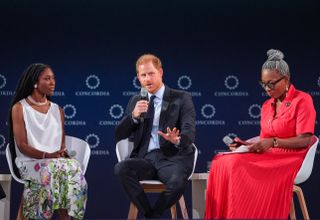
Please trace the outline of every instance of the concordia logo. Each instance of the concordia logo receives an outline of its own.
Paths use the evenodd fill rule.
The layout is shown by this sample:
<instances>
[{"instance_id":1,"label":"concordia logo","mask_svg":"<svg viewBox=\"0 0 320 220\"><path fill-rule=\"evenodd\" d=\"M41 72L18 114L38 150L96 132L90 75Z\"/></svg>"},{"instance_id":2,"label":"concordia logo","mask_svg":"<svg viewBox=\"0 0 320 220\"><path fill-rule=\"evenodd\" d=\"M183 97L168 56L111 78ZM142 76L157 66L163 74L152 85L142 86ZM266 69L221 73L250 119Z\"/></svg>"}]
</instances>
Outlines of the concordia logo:
<instances>
[{"instance_id":1,"label":"concordia logo","mask_svg":"<svg viewBox=\"0 0 320 220\"><path fill-rule=\"evenodd\" d=\"M141 88L140 84L138 80L137 76L135 76L132 81L132 84L135 89L136 89L138 90L132 91L124 91L122 92L122 96L131 96L136 95L140 92L138 91L136 91L141 89Z\"/></svg>"},{"instance_id":2,"label":"concordia logo","mask_svg":"<svg viewBox=\"0 0 320 220\"><path fill-rule=\"evenodd\" d=\"M215 116L216 112L216 108L211 104L204 104L201 109L201 115L207 120L198 120L196 121L196 125L202 125L206 126L211 125L225 125L225 121L221 120L208 120L211 119Z\"/></svg>"},{"instance_id":3,"label":"concordia logo","mask_svg":"<svg viewBox=\"0 0 320 220\"><path fill-rule=\"evenodd\" d=\"M226 135L234 139L235 138L238 136L236 133L229 133Z\"/></svg>"},{"instance_id":4,"label":"concordia logo","mask_svg":"<svg viewBox=\"0 0 320 220\"><path fill-rule=\"evenodd\" d=\"M1 134L0 135L0 149L4 147L5 145L5 141L6 141L4 136Z\"/></svg>"},{"instance_id":5,"label":"concordia logo","mask_svg":"<svg viewBox=\"0 0 320 220\"><path fill-rule=\"evenodd\" d=\"M5 76L1 74L0 75L0 89L2 89L6 86L7 82L7 80ZM14 91L10 91L0 90L0 96L12 96L14 95Z\"/></svg>"},{"instance_id":6,"label":"concordia logo","mask_svg":"<svg viewBox=\"0 0 320 220\"><path fill-rule=\"evenodd\" d=\"M111 106L109 110L109 113L111 117L115 119L119 119L123 116L124 112L124 110L122 106L118 104L115 104ZM118 112L118 114L115 113Z\"/></svg>"},{"instance_id":7,"label":"concordia logo","mask_svg":"<svg viewBox=\"0 0 320 220\"><path fill-rule=\"evenodd\" d=\"M239 81L237 77L233 75L230 75L226 77L224 83L227 89L228 88L229 90L233 90L237 88L239 84ZM230 81L234 81L233 84L235 85L230 85Z\"/></svg>"},{"instance_id":8,"label":"concordia logo","mask_svg":"<svg viewBox=\"0 0 320 220\"><path fill-rule=\"evenodd\" d=\"M314 91L309 91L308 93L312 96L320 96L320 91L318 90ZM316 83L319 88L320 88L320 75L317 80L317 83Z\"/></svg>"},{"instance_id":9,"label":"concordia logo","mask_svg":"<svg viewBox=\"0 0 320 220\"><path fill-rule=\"evenodd\" d=\"M141 88L140 83L138 83L138 79L136 75L135 78L134 76L132 83L133 81L133 85L136 89L140 90Z\"/></svg>"},{"instance_id":10,"label":"concordia logo","mask_svg":"<svg viewBox=\"0 0 320 220\"><path fill-rule=\"evenodd\" d=\"M115 120L111 120L99 121L99 125L102 126L115 126L119 124L120 123L119 119L121 119L123 117L124 113L124 108L119 104L114 104L109 108L108 112L112 119L114 119Z\"/></svg>"},{"instance_id":11,"label":"concordia logo","mask_svg":"<svg viewBox=\"0 0 320 220\"><path fill-rule=\"evenodd\" d=\"M251 117L255 119L256 119L260 118L261 112L261 106L257 104L253 104L249 107L248 112L248 113L250 116Z\"/></svg>"},{"instance_id":12,"label":"concordia logo","mask_svg":"<svg viewBox=\"0 0 320 220\"><path fill-rule=\"evenodd\" d=\"M92 133L90 134L89 134L86 136L85 141L89 144L91 149L93 149L97 147L100 143L100 138L98 137L99 136L93 133ZM91 140L93 140L94 139L93 143Z\"/></svg>"},{"instance_id":13,"label":"concordia logo","mask_svg":"<svg viewBox=\"0 0 320 220\"><path fill-rule=\"evenodd\" d=\"M94 75L89 75L86 79L86 85L89 89L93 89L91 90L98 88L100 84L100 80L98 76ZM90 84L90 80L91 82L92 83L93 80L94 84L91 84Z\"/></svg>"},{"instance_id":14,"label":"concordia logo","mask_svg":"<svg viewBox=\"0 0 320 220\"><path fill-rule=\"evenodd\" d=\"M71 119L74 118L77 112L77 111L74 105L70 104L66 104L63 108L65 114L65 118L67 119Z\"/></svg>"},{"instance_id":15,"label":"concordia logo","mask_svg":"<svg viewBox=\"0 0 320 220\"><path fill-rule=\"evenodd\" d=\"M186 75L183 75L178 78L177 83L178 87L182 90L186 90L190 89L192 85L192 81L191 77L190 77ZM191 96L196 97L196 96L198 97L202 96L201 92L194 91L190 91Z\"/></svg>"},{"instance_id":16,"label":"concordia logo","mask_svg":"<svg viewBox=\"0 0 320 220\"><path fill-rule=\"evenodd\" d=\"M214 116L216 112L215 107L211 104L206 104L202 106L201 111L202 116L207 119L211 119ZM209 109L209 113L208 115L208 111L206 111L206 109Z\"/></svg>"},{"instance_id":17,"label":"concordia logo","mask_svg":"<svg viewBox=\"0 0 320 220\"><path fill-rule=\"evenodd\" d=\"M183 90L185 90L189 89L192 85L192 81L190 77L185 75L183 75L179 77L177 83L179 88Z\"/></svg>"},{"instance_id":18,"label":"concordia logo","mask_svg":"<svg viewBox=\"0 0 320 220\"><path fill-rule=\"evenodd\" d=\"M82 120L70 120L68 119L72 119L76 116L77 110L75 106L71 104L66 104L63 108L65 116L65 118L69 120L66 120L65 121L65 125L74 126L84 126L86 125L86 121Z\"/></svg>"},{"instance_id":19,"label":"concordia logo","mask_svg":"<svg viewBox=\"0 0 320 220\"><path fill-rule=\"evenodd\" d=\"M224 83L225 87L230 91L218 91L214 92L214 95L218 97L235 96L248 96L248 92L246 91L232 91L230 90L235 90L238 88L239 84L239 80L237 76L233 75L229 75L225 78Z\"/></svg>"},{"instance_id":20,"label":"concordia logo","mask_svg":"<svg viewBox=\"0 0 320 220\"><path fill-rule=\"evenodd\" d=\"M92 91L96 89L100 86L100 79L97 75L93 74L91 74L86 78L85 83L87 88L91 90L89 91L76 91L75 94L77 96L110 96L110 95L109 91Z\"/></svg>"},{"instance_id":21,"label":"concordia logo","mask_svg":"<svg viewBox=\"0 0 320 220\"><path fill-rule=\"evenodd\" d=\"M248 109L248 113L251 118L256 119L254 120L242 120L238 121L238 125L242 126L251 125L260 125L260 120L256 120L260 118L261 112L261 105L257 104L251 104Z\"/></svg>"},{"instance_id":22,"label":"concordia logo","mask_svg":"<svg viewBox=\"0 0 320 220\"><path fill-rule=\"evenodd\" d=\"M105 155L110 155L110 152L107 150L96 150L96 149L100 144L100 140L99 136L93 133L86 135L85 141L89 144L89 145L91 149L91 154L94 155L102 156Z\"/></svg>"},{"instance_id":23,"label":"concordia logo","mask_svg":"<svg viewBox=\"0 0 320 220\"><path fill-rule=\"evenodd\" d=\"M0 74L0 80L1 78L0 85L0 89L4 88L6 84L6 79L4 75ZM2 80L2 84L1 82Z\"/></svg>"}]
</instances>

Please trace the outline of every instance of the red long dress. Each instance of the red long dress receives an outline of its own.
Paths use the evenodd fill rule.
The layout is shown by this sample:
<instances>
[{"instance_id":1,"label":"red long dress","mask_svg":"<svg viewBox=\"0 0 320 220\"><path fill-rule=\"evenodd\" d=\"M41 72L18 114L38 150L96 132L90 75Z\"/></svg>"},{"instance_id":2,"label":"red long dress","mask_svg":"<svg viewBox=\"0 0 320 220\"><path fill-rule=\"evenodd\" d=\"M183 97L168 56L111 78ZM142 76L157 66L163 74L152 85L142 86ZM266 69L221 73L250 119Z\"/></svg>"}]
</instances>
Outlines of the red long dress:
<instances>
[{"instance_id":1,"label":"red long dress","mask_svg":"<svg viewBox=\"0 0 320 220\"><path fill-rule=\"evenodd\" d=\"M236 218L240 219L247 218L287 219L289 214L294 179L302 163L308 148L298 149L279 148L271 148L267 151L261 154L255 153L249 153L218 155L213 159L208 182L206 197L206 208L205 219L228 218ZM286 97L282 104L278 109L276 118L274 112L275 100L271 98L263 104L261 114L261 127L260 138L268 138L272 137L285 138L295 137L300 134L307 133L314 133L315 120L316 114L311 96L301 91L297 90L291 85Z\"/></svg>"}]
</instances>

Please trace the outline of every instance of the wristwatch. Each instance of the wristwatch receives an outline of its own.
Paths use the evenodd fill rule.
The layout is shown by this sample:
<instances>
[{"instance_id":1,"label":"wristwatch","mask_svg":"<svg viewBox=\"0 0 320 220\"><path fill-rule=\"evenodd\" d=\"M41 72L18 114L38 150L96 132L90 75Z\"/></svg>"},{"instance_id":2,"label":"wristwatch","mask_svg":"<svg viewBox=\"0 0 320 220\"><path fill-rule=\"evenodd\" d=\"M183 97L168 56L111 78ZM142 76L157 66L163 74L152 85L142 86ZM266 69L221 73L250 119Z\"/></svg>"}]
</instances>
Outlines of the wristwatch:
<instances>
[{"instance_id":1,"label":"wristwatch","mask_svg":"<svg viewBox=\"0 0 320 220\"><path fill-rule=\"evenodd\" d=\"M276 138L274 136L273 141L273 147L278 147L278 142Z\"/></svg>"}]
</instances>

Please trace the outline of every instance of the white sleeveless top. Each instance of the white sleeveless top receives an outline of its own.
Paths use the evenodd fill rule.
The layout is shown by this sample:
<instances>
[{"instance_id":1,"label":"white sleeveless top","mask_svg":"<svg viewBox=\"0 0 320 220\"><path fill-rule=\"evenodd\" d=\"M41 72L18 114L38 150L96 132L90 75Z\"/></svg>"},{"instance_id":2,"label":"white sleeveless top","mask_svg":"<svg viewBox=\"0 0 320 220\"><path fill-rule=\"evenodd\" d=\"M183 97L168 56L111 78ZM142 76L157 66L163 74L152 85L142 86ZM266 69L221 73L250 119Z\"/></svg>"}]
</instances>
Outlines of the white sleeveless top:
<instances>
[{"instance_id":1,"label":"white sleeveless top","mask_svg":"<svg viewBox=\"0 0 320 220\"><path fill-rule=\"evenodd\" d=\"M47 113L42 113L32 108L27 101L24 99L20 100L23 110L23 117L27 134L27 139L28 145L38 150L50 153L57 151L61 148L62 134L62 125L60 112L59 107L57 104L50 102L50 106ZM17 156L16 161L17 166L19 167L19 162L27 161L32 160L36 160L25 155L20 152L16 145L16 152Z\"/></svg>"}]
</instances>

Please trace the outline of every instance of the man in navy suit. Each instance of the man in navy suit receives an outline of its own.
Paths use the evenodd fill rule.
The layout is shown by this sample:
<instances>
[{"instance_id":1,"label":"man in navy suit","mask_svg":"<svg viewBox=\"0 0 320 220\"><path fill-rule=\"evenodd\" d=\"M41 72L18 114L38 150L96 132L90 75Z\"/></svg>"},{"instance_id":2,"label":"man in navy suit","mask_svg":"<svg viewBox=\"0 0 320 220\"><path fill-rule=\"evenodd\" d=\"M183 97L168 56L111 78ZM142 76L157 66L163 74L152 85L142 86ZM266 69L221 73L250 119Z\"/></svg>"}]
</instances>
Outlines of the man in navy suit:
<instances>
[{"instance_id":1,"label":"man in navy suit","mask_svg":"<svg viewBox=\"0 0 320 220\"><path fill-rule=\"evenodd\" d=\"M134 148L129 158L116 164L115 169L115 173L124 189L132 201L146 218L153 218L160 217L165 210L169 208L179 200L184 191L189 176L192 171L194 150L192 144L195 138L195 110L190 93L172 89L164 85L162 78L163 74L162 64L159 58L151 54L145 54L140 57L136 63L137 78L139 79L141 86L147 89L148 93L148 101L143 99L141 94L132 97L127 106L125 115L119 124L116 128L116 137L117 141L127 138L134 142ZM152 208L145 193L139 181L147 179L154 179L162 181L166 186L166 190L160 194L158 199Z\"/></svg>"}]
</instances>

